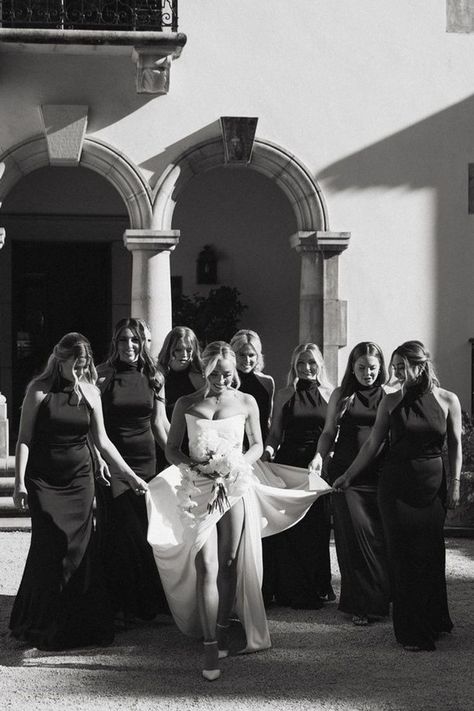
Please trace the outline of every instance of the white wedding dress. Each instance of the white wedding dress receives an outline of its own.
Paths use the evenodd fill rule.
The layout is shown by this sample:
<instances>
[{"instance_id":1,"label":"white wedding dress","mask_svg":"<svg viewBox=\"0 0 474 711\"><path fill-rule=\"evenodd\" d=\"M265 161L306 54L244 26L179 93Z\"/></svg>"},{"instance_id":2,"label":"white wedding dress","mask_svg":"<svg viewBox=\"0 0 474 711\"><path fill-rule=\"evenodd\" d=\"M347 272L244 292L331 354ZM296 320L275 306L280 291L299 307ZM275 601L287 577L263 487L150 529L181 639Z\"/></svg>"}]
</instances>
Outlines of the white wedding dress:
<instances>
[{"instance_id":1,"label":"white wedding dress","mask_svg":"<svg viewBox=\"0 0 474 711\"><path fill-rule=\"evenodd\" d=\"M268 648L271 644L261 589L263 571L261 537L273 535L290 527L300 520L317 497L330 491L329 485L317 476L311 476L311 491L307 470L289 466L265 463L258 461L252 467L253 472L244 474L226 487L230 507L242 498L244 503L245 521L237 561L237 588L234 608L245 630L247 641L245 651L250 652ZM180 501L183 477L180 467L170 466L148 483L147 504L149 521L148 540L153 549L155 558L171 612L179 629L187 635L201 637L202 633L197 607L195 558L222 514L217 510L207 514L207 505L211 497L213 481L201 475L195 479L193 519L184 517ZM204 436L223 438L241 451L245 424L245 415L239 414L219 420L210 420L186 414L190 456L194 458L199 451L199 440Z\"/></svg>"}]
</instances>

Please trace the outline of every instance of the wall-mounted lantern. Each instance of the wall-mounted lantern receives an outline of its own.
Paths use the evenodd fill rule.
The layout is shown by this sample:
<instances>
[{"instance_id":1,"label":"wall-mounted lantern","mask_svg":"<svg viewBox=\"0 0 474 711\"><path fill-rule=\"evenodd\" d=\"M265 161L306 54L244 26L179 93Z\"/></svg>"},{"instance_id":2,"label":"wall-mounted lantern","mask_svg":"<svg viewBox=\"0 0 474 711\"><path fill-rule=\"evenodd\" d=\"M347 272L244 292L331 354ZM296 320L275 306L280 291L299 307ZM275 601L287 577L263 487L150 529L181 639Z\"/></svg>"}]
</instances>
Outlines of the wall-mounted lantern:
<instances>
[{"instance_id":1,"label":"wall-mounted lantern","mask_svg":"<svg viewBox=\"0 0 474 711\"><path fill-rule=\"evenodd\" d=\"M0 228L0 249L2 249L5 243L6 236L6 232L5 228L1 227Z\"/></svg>"},{"instance_id":2,"label":"wall-mounted lantern","mask_svg":"<svg viewBox=\"0 0 474 711\"><path fill-rule=\"evenodd\" d=\"M198 284L217 284L217 256L214 248L210 245L205 245L199 254L197 260L197 276L196 280Z\"/></svg>"}]
</instances>

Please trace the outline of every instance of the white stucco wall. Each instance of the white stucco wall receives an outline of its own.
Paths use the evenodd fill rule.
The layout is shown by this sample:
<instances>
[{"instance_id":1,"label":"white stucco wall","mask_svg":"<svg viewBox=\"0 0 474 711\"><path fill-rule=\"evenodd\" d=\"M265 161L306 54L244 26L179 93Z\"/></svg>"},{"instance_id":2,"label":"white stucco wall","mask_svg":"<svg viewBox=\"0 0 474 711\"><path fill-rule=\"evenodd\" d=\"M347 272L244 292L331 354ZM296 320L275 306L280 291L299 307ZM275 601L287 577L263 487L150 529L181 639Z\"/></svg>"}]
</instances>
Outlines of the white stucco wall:
<instances>
[{"instance_id":1,"label":"white stucco wall","mask_svg":"<svg viewBox=\"0 0 474 711\"><path fill-rule=\"evenodd\" d=\"M473 217L467 214L467 164L474 161L473 34L446 34L445 3L380 0L317 2L310 0L180 0L180 30L189 36L181 58L172 64L170 93L164 97L136 96L134 89L134 67L128 57L2 55L0 145L3 150L42 130L38 106L42 103L82 103L90 106L88 132L114 146L138 164L153 185L168 164L190 146L219 135L218 118L223 115L259 116L257 136L281 145L308 167L321 185L328 208L331 229L351 231L351 244L340 260L340 297L349 300L349 346L363 339L376 339L387 352L406 338L420 338L432 349L444 385L460 393L464 407L470 406L470 337L474 335L474 300L471 274L474 261ZM340 361L342 369L349 350L342 348Z\"/></svg>"}]
</instances>

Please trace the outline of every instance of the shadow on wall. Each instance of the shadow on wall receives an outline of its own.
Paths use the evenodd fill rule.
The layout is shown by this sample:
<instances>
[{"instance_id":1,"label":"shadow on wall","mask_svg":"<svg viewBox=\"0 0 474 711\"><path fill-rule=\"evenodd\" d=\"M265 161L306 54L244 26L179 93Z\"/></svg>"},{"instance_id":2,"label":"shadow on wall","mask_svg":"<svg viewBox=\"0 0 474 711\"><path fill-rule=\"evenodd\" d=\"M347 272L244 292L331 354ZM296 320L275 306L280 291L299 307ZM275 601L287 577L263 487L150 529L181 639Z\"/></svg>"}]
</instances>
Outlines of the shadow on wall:
<instances>
[{"instance_id":1,"label":"shadow on wall","mask_svg":"<svg viewBox=\"0 0 474 711\"><path fill-rule=\"evenodd\" d=\"M221 137L220 121L217 119L203 127L192 133L187 134L184 138L165 147L163 151L141 163L140 168L151 173L148 177L148 181L153 189L165 169L184 153L193 148L206 141L213 141Z\"/></svg>"},{"instance_id":2,"label":"shadow on wall","mask_svg":"<svg viewBox=\"0 0 474 711\"><path fill-rule=\"evenodd\" d=\"M472 316L474 309L474 295L472 290L474 255L474 237L472 233L472 219L468 214L468 163L474 161L474 95L456 104L339 161L326 168L316 176L327 191L354 191L377 187L389 189L402 188L409 190L432 188L436 197L436 213L433 220L433 238L436 244L436 263L435 272L426 276L435 280L436 303L434 307L435 319L435 336L431 345L438 360L444 361L443 374L447 387L458 387L467 380L470 366L468 339L474 335ZM410 281L403 282L403 262L410 257L406 239L401 235L401 247L399 269L401 284L404 289L410 289ZM406 222L406 233L415 241L417 234L417 225Z\"/></svg>"}]
</instances>

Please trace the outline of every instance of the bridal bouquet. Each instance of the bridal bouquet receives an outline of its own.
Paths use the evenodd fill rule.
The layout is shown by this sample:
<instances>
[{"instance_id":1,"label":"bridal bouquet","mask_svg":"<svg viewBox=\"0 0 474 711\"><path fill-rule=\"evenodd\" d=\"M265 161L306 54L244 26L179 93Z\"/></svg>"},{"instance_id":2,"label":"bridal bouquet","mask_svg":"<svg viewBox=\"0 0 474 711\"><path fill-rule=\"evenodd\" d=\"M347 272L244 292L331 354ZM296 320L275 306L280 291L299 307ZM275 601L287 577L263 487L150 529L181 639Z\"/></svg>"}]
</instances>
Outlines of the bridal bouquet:
<instances>
[{"instance_id":1,"label":"bridal bouquet","mask_svg":"<svg viewBox=\"0 0 474 711\"><path fill-rule=\"evenodd\" d=\"M193 456L200 461L191 466L181 464L182 482L178 492L181 510L188 523L195 522L196 515L193 511L199 505L193 498L202 493L195 483L198 477L203 477L213 481L211 497L207 503L206 509L207 513L212 513L217 510L222 514L230 507L228 496L230 488L234 494L242 488L236 484L245 484L252 470L245 460L238 444L233 440L227 439L224 434L208 428L198 438L193 450Z\"/></svg>"}]
</instances>

